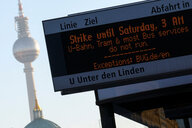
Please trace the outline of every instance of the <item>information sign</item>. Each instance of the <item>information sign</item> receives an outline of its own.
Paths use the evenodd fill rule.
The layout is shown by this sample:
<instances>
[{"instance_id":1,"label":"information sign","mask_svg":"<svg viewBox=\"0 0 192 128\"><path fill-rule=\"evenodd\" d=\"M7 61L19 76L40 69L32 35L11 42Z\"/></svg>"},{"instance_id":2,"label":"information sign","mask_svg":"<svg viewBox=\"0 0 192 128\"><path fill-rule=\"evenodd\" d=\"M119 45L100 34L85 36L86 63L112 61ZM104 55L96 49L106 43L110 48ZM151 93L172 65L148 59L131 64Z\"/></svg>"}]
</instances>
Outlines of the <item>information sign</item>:
<instances>
[{"instance_id":1,"label":"information sign","mask_svg":"<svg viewBox=\"0 0 192 128\"><path fill-rule=\"evenodd\" d=\"M49 57L55 91L62 91L65 93L71 93L96 89L133 83L155 80L172 77L190 74L192 73L192 50L191 46L192 38L192 0L157 0L155 1L151 1L143 2L99 10L77 14L61 18L43 21L44 30Z\"/></svg>"}]
</instances>

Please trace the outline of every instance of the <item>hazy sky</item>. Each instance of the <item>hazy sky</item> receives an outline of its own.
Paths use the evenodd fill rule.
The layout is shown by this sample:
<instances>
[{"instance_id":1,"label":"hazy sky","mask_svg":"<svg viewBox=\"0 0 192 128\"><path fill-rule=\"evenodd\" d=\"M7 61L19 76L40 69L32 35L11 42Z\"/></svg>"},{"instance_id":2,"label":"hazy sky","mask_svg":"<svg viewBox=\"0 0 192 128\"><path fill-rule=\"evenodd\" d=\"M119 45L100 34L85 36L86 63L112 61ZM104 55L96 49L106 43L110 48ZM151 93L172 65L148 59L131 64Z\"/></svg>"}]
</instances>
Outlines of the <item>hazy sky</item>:
<instances>
[{"instance_id":1,"label":"hazy sky","mask_svg":"<svg viewBox=\"0 0 192 128\"><path fill-rule=\"evenodd\" d=\"M53 87L47 53L43 30L42 23L43 20L51 19L66 16L66 15L81 12L108 7L125 4L132 2L140 1L138 0L23 0L22 3L23 3L24 15L29 18L29 26L32 37L36 39L39 43L40 47L40 54L37 60L33 63L34 71L34 76L36 87L38 100L40 105L43 110L44 117L58 124L63 128L100 128L99 123L100 119L99 110L95 103L95 97L94 92L86 92L82 93L63 96L58 92L54 92ZM12 49L13 45L17 38L17 34L15 28L14 17L18 15L18 0L1 0L0 5L1 18L0 23L0 42L1 46L0 55L0 101L0 128L22 128L27 125L30 121L28 102L26 83L25 79L25 75L23 71L24 65L16 61L12 53ZM124 119L121 117L117 117L117 127L126 128L131 127L129 128L134 128L135 125L131 124L128 120Z\"/></svg>"}]
</instances>

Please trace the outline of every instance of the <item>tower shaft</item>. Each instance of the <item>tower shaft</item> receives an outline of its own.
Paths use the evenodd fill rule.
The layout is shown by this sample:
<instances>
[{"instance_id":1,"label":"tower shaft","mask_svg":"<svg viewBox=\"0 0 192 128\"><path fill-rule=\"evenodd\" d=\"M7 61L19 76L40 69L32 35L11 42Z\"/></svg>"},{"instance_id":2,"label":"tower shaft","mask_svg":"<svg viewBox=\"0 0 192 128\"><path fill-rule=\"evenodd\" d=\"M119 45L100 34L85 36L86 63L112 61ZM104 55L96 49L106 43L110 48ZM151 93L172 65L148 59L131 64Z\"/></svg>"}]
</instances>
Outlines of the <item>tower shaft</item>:
<instances>
[{"instance_id":1,"label":"tower shaft","mask_svg":"<svg viewBox=\"0 0 192 128\"><path fill-rule=\"evenodd\" d=\"M32 63L24 63L25 69L24 67L24 71L26 76L27 89L28 95L29 107L30 113L30 117L31 121L34 119L33 110L35 107L36 93L34 80L33 75L33 68L31 64Z\"/></svg>"}]
</instances>

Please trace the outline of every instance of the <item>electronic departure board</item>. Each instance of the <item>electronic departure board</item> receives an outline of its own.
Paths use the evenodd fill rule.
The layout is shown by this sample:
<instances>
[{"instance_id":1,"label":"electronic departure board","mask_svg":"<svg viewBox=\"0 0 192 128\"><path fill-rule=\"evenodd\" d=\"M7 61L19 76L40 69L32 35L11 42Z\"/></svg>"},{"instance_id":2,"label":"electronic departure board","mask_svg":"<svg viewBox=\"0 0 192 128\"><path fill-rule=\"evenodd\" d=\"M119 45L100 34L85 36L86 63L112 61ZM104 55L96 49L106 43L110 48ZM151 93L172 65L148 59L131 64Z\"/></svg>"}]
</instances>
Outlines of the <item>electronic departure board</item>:
<instances>
[{"instance_id":1,"label":"electronic departure board","mask_svg":"<svg viewBox=\"0 0 192 128\"><path fill-rule=\"evenodd\" d=\"M65 93L71 93L116 86L124 85L161 79L191 74L192 72L192 49L191 45L192 39L192 0L160 0L152 1L142 2L104 9L71 15L66 17L51 20L43 21L44 30L50 63L54 86L55 91L62 91Z\"/></svg>"}]
</instances>

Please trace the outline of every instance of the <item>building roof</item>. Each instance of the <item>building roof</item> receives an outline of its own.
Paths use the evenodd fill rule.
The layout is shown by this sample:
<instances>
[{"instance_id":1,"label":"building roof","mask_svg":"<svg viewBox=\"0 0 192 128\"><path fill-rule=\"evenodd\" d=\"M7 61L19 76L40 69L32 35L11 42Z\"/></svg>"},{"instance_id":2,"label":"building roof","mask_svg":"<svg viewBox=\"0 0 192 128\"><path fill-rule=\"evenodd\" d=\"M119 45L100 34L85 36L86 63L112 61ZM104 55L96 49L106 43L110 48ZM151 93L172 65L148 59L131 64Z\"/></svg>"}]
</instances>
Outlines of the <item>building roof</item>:
<instances>
[{"instance_id":1,"label":"building roof","mask_svg":"<svg viewBox=\"0 0 192 128\"><path fill-rule=\"evenodd\" d=\"M28 124L28 125L24 127L26 128L62 128L53 122L42 118L38 118L40 119L36 119Z\"/></svg>"}]
</instances>

